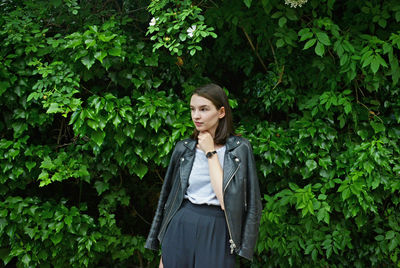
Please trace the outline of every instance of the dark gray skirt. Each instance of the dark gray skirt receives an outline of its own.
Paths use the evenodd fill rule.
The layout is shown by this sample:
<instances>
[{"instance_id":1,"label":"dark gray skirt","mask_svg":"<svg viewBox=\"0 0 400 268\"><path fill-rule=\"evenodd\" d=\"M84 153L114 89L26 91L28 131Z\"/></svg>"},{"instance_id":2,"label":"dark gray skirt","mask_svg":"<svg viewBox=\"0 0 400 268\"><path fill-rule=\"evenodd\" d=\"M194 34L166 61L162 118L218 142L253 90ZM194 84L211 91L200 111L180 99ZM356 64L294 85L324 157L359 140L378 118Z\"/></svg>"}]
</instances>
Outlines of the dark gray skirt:
<instances>
[{"instance_id":1,"label":"dark gray skirt","mask_svg":"<svg viewBox=\"0 0 400 268\"><path fill-rule=\"evenodd\" d=\"M162 257L164 268L234 268L235 264L235 255L230 254L229 239L229 233L227 228L223 210L219 206L205 205L196 205L185 199L181 207L177 212L169 224L162 242Z\"/></svg>"}]
</instances>

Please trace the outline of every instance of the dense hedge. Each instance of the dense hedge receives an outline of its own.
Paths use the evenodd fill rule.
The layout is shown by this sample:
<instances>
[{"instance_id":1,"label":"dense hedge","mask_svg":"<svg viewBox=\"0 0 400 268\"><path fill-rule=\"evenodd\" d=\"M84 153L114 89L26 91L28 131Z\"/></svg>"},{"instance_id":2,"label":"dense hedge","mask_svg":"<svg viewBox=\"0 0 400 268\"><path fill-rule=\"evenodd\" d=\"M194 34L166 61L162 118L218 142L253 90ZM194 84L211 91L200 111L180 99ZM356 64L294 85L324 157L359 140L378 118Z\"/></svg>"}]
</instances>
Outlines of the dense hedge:
<instances>
[{"instance_id":1,"label":"dense hedge","mask_svg":"<svg viewBox=\"0 0 400 268\"><path fill-rule=\"evenodd\" d=\"M242 267L400 267L400 221L399 209L400 171L400 85L400 3L395 0L384 1L286 0L174 1L170 0L136 1L17 0L0 2L0 108L0 257L6 265L24 267L156 267L158 255L143 248L171 150L177 141L190 135L192 129L187 99L193 88L210 80L226 87L233 106L237 132L250 139L256 156L264 207L256 256L252 264L240 259Z\"/></svg>"}]
</instances>

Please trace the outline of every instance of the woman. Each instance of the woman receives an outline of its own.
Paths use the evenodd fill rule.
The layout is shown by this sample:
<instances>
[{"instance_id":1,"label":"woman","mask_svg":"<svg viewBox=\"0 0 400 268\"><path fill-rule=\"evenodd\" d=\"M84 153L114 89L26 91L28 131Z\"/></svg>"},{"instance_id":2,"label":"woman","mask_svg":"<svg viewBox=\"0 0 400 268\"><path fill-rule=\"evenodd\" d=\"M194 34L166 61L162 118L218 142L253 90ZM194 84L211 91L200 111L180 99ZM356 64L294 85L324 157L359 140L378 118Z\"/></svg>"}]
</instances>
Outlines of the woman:
<instances>
[{"instance_id":1,"label":"woman","mask_svg":"<svg viewBox=\"0 0 400 268\"><path fill-rule=\"evenodd\" d=\"M253 153L250 143L245 139L234 134L231 109L225 92L218 86L214 84L209 84L195 89L190 101L191 115L195 128L192 138L178 142L174 149L161 191L157 209L145 247L151 249L157 250L161 242L162 256L160 260L160 267L171 268L190 268L194 267L221 268L233 268L235 264L235 254L251 260L258 235L258 230L262 207Z\"/></svg>"}]
</instances>

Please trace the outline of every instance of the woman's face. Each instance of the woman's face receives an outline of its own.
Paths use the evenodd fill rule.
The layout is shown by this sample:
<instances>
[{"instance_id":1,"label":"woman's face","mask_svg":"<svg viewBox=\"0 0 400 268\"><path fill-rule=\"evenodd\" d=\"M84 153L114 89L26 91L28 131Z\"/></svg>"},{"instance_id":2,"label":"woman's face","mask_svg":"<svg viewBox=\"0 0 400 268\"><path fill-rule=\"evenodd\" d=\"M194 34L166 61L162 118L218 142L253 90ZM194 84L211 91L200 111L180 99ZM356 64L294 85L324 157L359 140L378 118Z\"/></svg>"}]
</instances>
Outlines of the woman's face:
<instances>
[{"instance_id":1,"label":"woman's face","mask_svg":"<svg viewBox=\"0 0 400 268\"><path fill-rule=\"evenodd\" d=\"M217 125L218 127L219 120L225 116L225 111L224 107L217 109L215 105L209 100L196 94L194 94L191 98L190 104L192 121L193 121L196 129L200 132L208 131L214 138Z\"/></svg>"}]
</instances>

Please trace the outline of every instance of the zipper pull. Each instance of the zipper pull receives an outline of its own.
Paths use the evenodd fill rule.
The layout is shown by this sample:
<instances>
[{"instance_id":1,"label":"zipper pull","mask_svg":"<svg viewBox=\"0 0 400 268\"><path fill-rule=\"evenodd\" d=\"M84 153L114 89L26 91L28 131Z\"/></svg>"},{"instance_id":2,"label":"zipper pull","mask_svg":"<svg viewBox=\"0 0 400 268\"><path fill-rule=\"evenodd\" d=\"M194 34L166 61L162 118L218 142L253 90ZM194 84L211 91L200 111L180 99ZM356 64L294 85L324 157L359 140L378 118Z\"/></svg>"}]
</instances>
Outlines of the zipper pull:
<instances>
[{"instance_id":1,"label":"zipper pull","mask_svg":"<svg viewBox=\"0 0 400 268\"><path fill-rule=\"evenodd\" d=\"M228 241L230 242L230 246L231 252L229 253L233 254L234 250L236 247L236 246L233 240L231 239Z\"/></svg>"}]
</instances>

